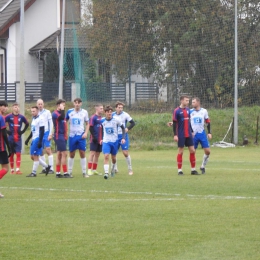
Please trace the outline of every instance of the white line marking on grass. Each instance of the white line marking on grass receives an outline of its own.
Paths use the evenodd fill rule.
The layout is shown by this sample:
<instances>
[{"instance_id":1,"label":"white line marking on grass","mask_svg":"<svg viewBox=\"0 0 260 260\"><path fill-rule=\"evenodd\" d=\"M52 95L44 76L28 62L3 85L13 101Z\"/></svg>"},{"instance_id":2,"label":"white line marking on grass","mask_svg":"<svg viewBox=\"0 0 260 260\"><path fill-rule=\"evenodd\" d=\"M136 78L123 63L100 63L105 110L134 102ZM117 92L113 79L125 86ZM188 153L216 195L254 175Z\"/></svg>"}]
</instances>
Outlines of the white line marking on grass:
<instances>
[{"instance_id":1,"label":"white line marking on grass","mask_svg":"<svg viewBox=\"0 0 260 260\"><path fill-rule=\"evenodd\" d=\"M46 188L38 188L22 187L0 187L2 189L10 189L25 190L30 190L45 191L60 191L64 192L62 191L73 192L87 192L87 190L82 190L66 189L62 189Z\"/></svg>"}]
</instances>

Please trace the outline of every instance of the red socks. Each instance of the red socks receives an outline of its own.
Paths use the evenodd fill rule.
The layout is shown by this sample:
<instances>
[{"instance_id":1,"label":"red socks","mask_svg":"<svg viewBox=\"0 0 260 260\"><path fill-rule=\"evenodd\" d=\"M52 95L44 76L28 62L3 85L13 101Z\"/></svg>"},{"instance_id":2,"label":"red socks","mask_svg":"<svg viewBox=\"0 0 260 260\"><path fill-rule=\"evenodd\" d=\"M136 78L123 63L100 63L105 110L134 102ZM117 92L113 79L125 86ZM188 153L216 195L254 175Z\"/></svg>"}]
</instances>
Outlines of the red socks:
<instances>
[{"instance_id":1,"label":"red socks","mask_svg":"<svg viewBox=\"0 0 260 260\"><path fill-rule=\"evenodd\" d=\"M177 161L178 169L182 169L182 154L177 154Z\"/></svg>"},{"instance_id":2,"label":"red socks","mask_svg":"<svg viewBox=\"0 0 260 260\"><path fill-rule=\"evenodd\" d=\"M88 164L88 169L91 170L92 170L92 166L93 164L94 163L90 162Z\"/></svg>"},{"instance_id":3,"label":"red socks","mask_svg":"<svg viewBox=\"0 0 260 260\"><path fill-rule=\"evenodd\" d=\"M14 169L14 154L12 153L9 159L10 161L10 165L11 169Z\"/></svg>"},{"instance_id":4,"label":"red socks","mask_svg":"<svg viewBox=\"0 0 260 260\"><path fill-rule=\"evenodd\" d=\"M195 153L190 153L190 160L191 168L195 168L196 164L196 162Z\"/></svg>"},{"instance_id":5,"label":"red socks","mask_svg":"<svg viewBox=\"0 0 260 260\"><path fill-rule=\"evenodd\" d=\"M7 170L3 168L4 169L0 170L0 179L2 179L4 175L8 172Z\"/></svg>"},{"instance_id":6,"label":"red socks","mask_svg":"<svg viewBox=\"0 0 260 260\"><path fill-rule=\"evenodd\" d=\"M16 168L20 168L21 160L21 153L16 153Z\"/></svg>"},{"instance_id":7,"label":"red socks","mask_svg":"<svg viewBox=\"0 0 260 260\"><path fill-rule=\"evenodd\" d=\"M93 163L93 170L96 170L97 168L97 163Z\"/></svg>"}]
</instances>

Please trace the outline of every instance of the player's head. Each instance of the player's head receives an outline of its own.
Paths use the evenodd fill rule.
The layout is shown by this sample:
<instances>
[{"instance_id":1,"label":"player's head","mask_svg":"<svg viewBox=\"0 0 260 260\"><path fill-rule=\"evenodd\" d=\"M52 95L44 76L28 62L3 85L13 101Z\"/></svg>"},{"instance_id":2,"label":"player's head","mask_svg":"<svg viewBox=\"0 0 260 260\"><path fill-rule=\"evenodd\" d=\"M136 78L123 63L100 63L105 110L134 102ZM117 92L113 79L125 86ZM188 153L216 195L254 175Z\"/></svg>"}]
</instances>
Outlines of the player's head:
<instances>
[{"instance_id":1,"label":"player's head","mask_svg":"<svg viewBox=\"0 0 260 260\"><path fill-rule=\"evenodd\" d=\"M63 99L58 99L56 103L58 111L60 108L61 103L64 107L65 108L66 101Z\"/></svg>"},{"instance_id":2,"label":"player's head","mask_svg":"<svg viewBox=\"0 0 260 260\"><path fill-rule=\"evenodd\" d=\"M123 102L117 101L115 105L116 113L119 114L122 112L125 105Z\"/></svg>"},{"instance_id":3,"label":"player's head","mask_svg":"<svg viewBox=\"0 0 260 260\"><path fill-rule=\"evenodd\" d=\"M189 96L185 95L182 95L180 98L180 103L182 107L187 107L189 104L189 100L190 100Z\"/></svg>"},{"instance_id":4,"label":"player's head","mask_svg":"<svg viewBox=\"0 0 260 260\"><path fill-rule=\"evenodd\" d=\"M31 109L31 113L33 117L36 117L38 114L38 109L39 111L38 106L32 106Z\"/></svg>"},{"instance_id":5,"label":"player's head","mask_svg":"<svg viewBox=\"0 0 260 260\"><path fill-rule=\"evenodd\" d=\"M103 113L104 109L102 104L99 103L95 105L95 110L97 115L101 116Z\"/></svg>"},{"instance_id":6,"label":"player's head","mask_svg":"<svg viewBox=\"0 0 260 260\"><path fill-rule=\"evenodd\" d=\"M74 101L74 107L77 111L78 110L81 108L82 104L82 99L80 98L75 98Z\"/></svg>"},{"instance_id":7,"label":"player's head","mask_svg":"<svg viewBox=\"0 0 260 260\"><path fill-rule=\"evenodd\" d=\"M19 112L19 104L18 103L14 103L12 106L12 113L14 114L18 114Z\"/></svg>"},{"instance_id":8,"label":"player's head","mask_svg":"<svg viewBox=\"0 0 260 260\"><path fill-rule=\"evenodd\" d=\"M38 99L36 104L39 110L42 110L44 107L44 103L42 99Z\"/></svg>"},{"instance_id":9,"label":"player's head","mask_svg":"<svg viewBox=\"0 0 260 260\"><path fill-rule=\"evenodd\" d=\"M5 114L7 112L8 108L8 103L5 101L0 101L0 112L1 114Z\"/></svg>"},{"instance_id":10,"label":"player's head","mask_svg":"<svg viewBox=\"0 0 260 260\"><path fill-rule=\"evenodd\" d=\"M192 107L196 109L200 107L200 99L198 97L194 97L193 99L192 97Z\"/></svg>"},{"instance_id":11,"label":"player's head","mask_svg":"<svg viewBox=\"0 0 260 260\"><path fill-rule=\"evenodd\" d=\"M105 111L106 119L111 119L112 117L113 108L110 106L106 106L104 110Z\"/></svg>"}]
</instances>

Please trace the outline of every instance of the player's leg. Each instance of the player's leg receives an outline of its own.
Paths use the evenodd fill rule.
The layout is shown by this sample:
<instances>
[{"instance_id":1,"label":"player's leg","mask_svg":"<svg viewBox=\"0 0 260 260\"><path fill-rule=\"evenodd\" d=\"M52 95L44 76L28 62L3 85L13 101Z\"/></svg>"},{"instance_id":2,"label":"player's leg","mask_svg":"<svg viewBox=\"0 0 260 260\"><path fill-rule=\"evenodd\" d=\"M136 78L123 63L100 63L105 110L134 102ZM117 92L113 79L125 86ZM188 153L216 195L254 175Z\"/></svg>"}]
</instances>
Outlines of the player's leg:
<instances>
[{"instance_id":1,"label":"player's leg","mask_svg":"<svg viewBox=\"0 0 260 260\"><path fill-rule=\"evenodd\" d=\"M60 173L61 171L61 158L62 154L61 156L61 151L57 150L59 149L57 147L56 158L56 170L55 168L56 172L56 176L58 179L61 175Z\"/></svg>"},{"instance_id":2,"label":"player's leg","mask_svg":"<svg viewBox=\"0 0 260 260\"><path fill-rule=\"evenodd\" d=\"M46 133L45 131L44 138L44 144L45 150L47 154L48 158L48 165L52 166L51 167L51 171L50 169L49 173L54 173L53 166L53 156L51 148L51 140L49 140L49 131L47 131Z\"/></svg>"},{"instance_id":3,"label":"player's leg","mask_svg":"<svg viewBox=\"0 0 260 260\"><path fill-rule=\"evenodd\" d=\"M80 157L80 163L82 171L83 177L89 177L86 172L87 166L87 161L85 153L86 151L86 144L87 146L86 139L84 138L80 138L78 141L78 145L77 147L79 151Z\"/></svg>"},{"instance_id":4,"label":"player's leg","mask_svg":"<svg viewBox=\"0 0 260 260\"><path fill-rule=\"evenodd\" d=\"M94 143L90 143L90 153L88 159L88 174L89 176L93 175L93 165L95 153L96 147L97 144Z\"/></svg>"},{"instance_id":5,"label":"player's leg","mask_svg":"<svg viewBox=\"0 0 260 260\"><path fill-rule=\"evenodd\" d=\"M185 138L178 138L178 146L177 161L178 175L182 175L184 174L182 169L183 155L185 140Z\"/></svg>"},{"instance_id":6,"label":"player's leg","mask_svg":"<svg viewBox=\"0 0 260 260\"><path fill-rule=\"evenodd\" d=\"M61 153L61 161L62 169L64 174L68 174L67 159L67 153L66 149L64 150L62 150Z\"/></svg>"},{"instance_id":7,"label":"player's leg","mask_svg":"<svg viewBox=\"0 0 260 260\"><path fill-rule=\"evenodd\" d=\"M21 160L21 156L22 144L21 137L20 139L16 144L15 148L16 156L16 168L15 173L18 174L22 174L22 172L20 170Z\"/></svg>"},{"instance_id":8,"label":"player's leg","mask_svg":"<svg viewBox=\"0 0 260 260\"><path fill-rule=\"evenodd\" d=\"M0 161L1 167L0 174L0 178L1 180L4 176L5 175L6 175L9 170L9 164L8 155L6 151L2 151L4 152L0 152ZM4 195L0 193L0 198L3 198L4 196Z\"/></svg>"},{"instance_id":9,"label":"player's leg","mask_svg":"<svg viewBox=\"0 0 260 260\"><path fill-rule=\"evenodd\" d=\"M40 158L42 162L46 162L45 153L44 154L45 150L45 141L47 137L46 135L46 131L44 134L42 145L43 144L42 154L38 157ZM42 169L42 172L40 173L46 174L46 170L44 166Z\"/></svg>"},{"instance_id":10,"label":"player's leg","mask_svg":"<svg viewBox=\"0 0 260 260\"><path fill-rule=\"evenodd\" d=\"M92 170L93 168L93 173L96 175L100 175L100 174L97 170L98 162L100 154L102 150L102 146L100 145L98 145L97 151L95 153L93 162L93 166Z\"/></svg>"},{"instance_id":11,"label":"player's leg","mask_svg":"<svg viewBox=\"0 0 260 260\"><path fill-rule=\"evenodd\" d=\"M191 168L191 174L194 175L198 175L198 172L196 170L196 162L195 149L193 143L193 138L188 137L190 138L186 138L185 142L185 146L187 146L189 150L190 156L189 156Z\"/></svg>"},{"instance_id":12,"label":"player's leg","mask_svg":"<svg viewBox=\"0 0 260 260\"><path fill-rule=\"evenodd\" d=\"M102 147L102 151L104 155L104 177L106 180L109 176L109 157L111 150L110 144L108 143L103 143Z\"/></svg>"},{"instance_id":13,"label":"player's leg","mask_svg":"<svg viewBox=\"0 0 260 260\"><path fill-rule=\"evenodd\" d=\"M110 150L111 156L111 166L112 164L111 171L111 176L114 177L115 173L116 159L117 161L116 157L118 150L118 142L113 143L109 144L111 145L111 152Z\"/></svg>"},{"instance_id":14,"label":"player's leg","mask_svg":"<svg viewBox=\"0 0 260 260\"><path fill-rule=\"evenodd\" d=\"M131 162L131 158L129 154L129 148L130 144L128 135L126 135L125 142L124 144L121 144L121 148L123 153L126 160L127 165L128 167L128 171L129 175L133 175L132 165Z\"/></svg>"},{"instance_id":15,"label":"player's leg","mask_svg":"<svg viewBox=\"0 0 260 260\"><path fill-rule=\"evenodd\" d=\"M117 149L119 152L119 150L121 146L122 134L119 134L118 136ZM114 166L115 173L118 173L119 172L117 164L117 161ZM112 169L112 164L111 167Z\"/></svg>"},{"instance_id":16,"label":"player's leg","mask_svg":"<svg viewBox=\"0 0 260 260\"><path fill-rule=\"evenodd\" d=\"M13 152L9 158L10 162L10 166L11 170L10 174L15 174L14 165L14 154Z\"/></svg>"},{"instance_id":17,"label":"player's leg","mask_svg":"<svg viewBox=\"0 0 260 260\"><path fill-rule=\"evenodd\" d=\"M69 150L68 167L68 174L71 175L72 175L72 169L73 169L75 153L77 148L77 136L73 136L75 137L69 137Z\"/></svg>"}]
</instances>

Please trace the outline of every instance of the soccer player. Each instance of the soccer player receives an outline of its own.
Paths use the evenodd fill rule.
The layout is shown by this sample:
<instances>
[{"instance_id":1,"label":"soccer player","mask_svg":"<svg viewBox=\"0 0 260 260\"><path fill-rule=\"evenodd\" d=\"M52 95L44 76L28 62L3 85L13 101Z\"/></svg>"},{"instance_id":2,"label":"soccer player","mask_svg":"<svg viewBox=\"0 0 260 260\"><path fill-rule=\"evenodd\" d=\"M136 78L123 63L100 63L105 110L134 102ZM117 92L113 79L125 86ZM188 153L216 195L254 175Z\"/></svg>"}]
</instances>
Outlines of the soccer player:
<instances>
[{"instance_id":1,"label":"soccer player","mask_svg":"<svg viewBox=\"0 0 260 260\"><path fill-rule=\"evenodd\" d=\"M51 171L50 169L49 173L54 173L53 168L53 155L51 149L51 144L53 125L52 116L50 111L44 108L44 103L42 99L38 99L37 102L37 106L39 110L39 115L43 118L44 126L45 131L43 139L43 152L41 156L41 160L45 162L45 160L44 149L45 149L48 156L48 164L51 165ZM44 167L43 168L42 173L46 173L46 171Z\"/></svg>"},{"instance_id":2,"label":"soccer player","mask_svg":"<svg viewBox=\"0 0 260 260\"><path fill-rule=\"evenodd\" d=\"M178 175L182 175L184 174L182 170L182 160L184 148L184 146L187 146L189 150L190 154L191 174L194 175L198 175L198 173L195 168L196 164L195 152L192 133L192 129L190 123L190 110L188 106L189 106L189 97L184 95L180 97L180 106L175 109L173 113L173 124L174 139L178 144L177 164L178 166Z\"/></svg>"},{"instance_id":3,"label":"soccer player","mask_svg":"<svg viewBox=\"0 0 260 260\"><path fill-rule=\"evenodd\" d=\"M44 124L45 126L44 119L39 115L39 111L37 106L33 106L32 108L31 106L31 113L33 117L31 124L31 132L27 139L25 141L25 145L28 145L30 139L32 138L32 142L30 148L30 152L31 158L33 161L33 165L31 174L30 174L25 177L35 177L37 176L36 172L40 163L46 170L46 175L48 174L51 168L51 166L46 164L40 157L42 153L43 147L43 139L45 130L44 129Z\"/></svg>"},{"instance_id":4,"label":"soccer player","mask_svg":"<svg viewBox=\"0 0 260 260\"><path fill-rule=\"evenodd\" d=\"M54 128L54 140L57 148L56 163L56 178L60 178L64 177L66 178L70 177L70 176L67 171L67 125L65 117L65 100L63 99L59 99L56 103L57 106L56 110L52 113L52 117ZM63 170L64 175L61 174L61 165Z\"/></svg>"},{"instance_id":5,"label":"soccer player","mask_svg":"<svg viewBox=\"0 0 260 260\"><path fill-rule=\"evenodd\" d=\"M121 145L125 143L125 129L123 123L117 119L112 116L113 109L111 106L107 106L104 111L105 111L105 116L106 117L101 120L102 131L103 135L100 144L102 144L102 151L104 155L104 170L105 172L104 177L106 180L109 176L109 155L111 154L112 165L111 170L111 176L114 177L115 171L116 159L116 155L118 151L118 127L121 127L122 131Z\"/></svg>"},{"instance_id":6,"label":"soccer player","mask_svg":"<svg viewBox=\"0 0 260 260\"><path fill-rule=\"evenodd\" d=\"M128 135L128 131L132 129L135 125L135 123L131 116L123 110L125 104L119 101L117 101L115 105L115 112L113 112L113 117L117 119L121 122L122 122L125 128L125 142L123 143L121 143L122 135L122 131L120 127L118 129L118 136L119 140L118 145L118 149L120 149L120 145L123 153L123 154L125 157L128 168L128 171L129 175L132 175L133 173L131 161L131 158L128 151L129 149L129 145L130 143ZM115 164L115 172L118 172L117 164ZM127 127L128 121L131 124Z\"/></svg>"},{"instance_id":7,"label":"soccer player","mask_svg":"<svg viewBox=\"0 0 260 260\"><path fill-rule=\"evenodd\" d=\"M100 142L102 138L101 117L103 113L103 106L102 104L99 104L95 105L95 114L91 116L89 123L89 130L91 134L90 137L90 152L88 160L88 174L89 176L94 174L99 175L98 171L97 170L98 161L100 154L102 151L102 146Z\"/></svg>"},{"instance_id":8,"label":"soccer player","mask_svg":"<svg viewBox=\"0 0 260 260\"><path fill-rule=\"evenodd\" d=\"M82 104L82 100L80 98L76 98L75 100L74 98L74 108L68 110L66 115L66 119L69 124L70 124L69 137L69 152L70 150L68 161L68 172L72 178L72 172L74 161L75 154L76 150L79 150L80 158L80 163L82 171L83 177L89 177L87 173L86 172L86 155L85 157L86 145L87 145L86 140L88 134L89 128L89 119L87 110L81 108ZM83 126L86 125L85 127Z\"/></svg>"},{"instance_id":9,"label":"soccer player","mask_svg":"<svg viewBox=\"0 0 260 260\"><path fill-rule=\"evenodd\" d=\"M0 175L0 179L2 179L9 169L9 162L8 157L10 157L11 153L12 153L10 144L9 143L7 135L5 122L4 118L4 114L6 113L8 105L5 101L0 101L0 162L1 166ZM4 195L0 193L0 198L2 198L5 196ZM8 154L7 152L8 149Z\"/></svg>"},{"instance_id":10,"label":"soccer player","mask_svg":"<svg viewBox=\"0 0 260 260\"><path fill-rule=\"evenodd\" d=\"M200 168L202 174L205 174L205 167L208 161L210 153L210 148L208 140L209 139L213 138L212 137L210 129L210 121L207 110L201 107L200 103L200 99L198 97L194 97L192 100L192 105L193 109L190 110L191 126L193 130L193 134L194 138L193 137L194 145L195 149L197 149L199 142L204 150L204 153L201 167ZM205 133L204 126L206 122L207 126L208 134Z\"/></svg>"},{"instance_id":11,"label":"soccer player","mask_svg":"<svg viewBox=\"0 0 260 260\"><path fill-rule=\"evenodd\" d=\"M5 118L6 125L7 125L9 129L7 130L9 143L12 148L12 153L10 157L11 174L23 174L20 170L21 161L22 139L21 135L22 136L25 132L29 126L29 122L28 121L25 117L24 115L19 114L19 105L15 102L12 106L12 113L8 114ZM16 170L14 170L14 154L16 154ZM24 123L24 127L22 131L22 129Z\"/></svg>"}]
</instances>

